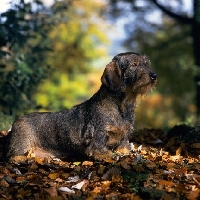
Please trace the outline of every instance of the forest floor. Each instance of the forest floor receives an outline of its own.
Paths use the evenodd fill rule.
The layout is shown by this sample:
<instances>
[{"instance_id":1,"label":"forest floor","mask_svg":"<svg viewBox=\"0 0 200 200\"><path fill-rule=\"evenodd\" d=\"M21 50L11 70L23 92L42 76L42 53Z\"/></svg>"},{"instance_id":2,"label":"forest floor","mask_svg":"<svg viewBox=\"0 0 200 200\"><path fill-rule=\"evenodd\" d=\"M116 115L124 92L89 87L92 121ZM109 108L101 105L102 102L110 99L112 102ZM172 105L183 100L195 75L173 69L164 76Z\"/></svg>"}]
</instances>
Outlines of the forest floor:
<instances>
[{"instance_id":1,"label":"forest floor","mask_svg":"<svg viewBox=\"0 0 200 200\"><path fill-rule=\"evenodd\" d=\"M114 152L113 159L106 159L101 161L87 160L68 160L50 159L46 158L42 159L38 158L31 152L25 156L16 157L15 162L0 162L0 200L62 200L75 199L79 200L83 199L90 200L94 199L99 200L103 199L112 200L122 199L126 200L153 199L174 200L182 199L196 200L200 199L200 127L190 128L184 125L174 127L166 135L162 130L154 129L144 129L136 132L132 140L132 151L127 155L121 155L117 152ZM5 132L1 132L0 143L3 139Z\"/></svg>"}]
</instances>

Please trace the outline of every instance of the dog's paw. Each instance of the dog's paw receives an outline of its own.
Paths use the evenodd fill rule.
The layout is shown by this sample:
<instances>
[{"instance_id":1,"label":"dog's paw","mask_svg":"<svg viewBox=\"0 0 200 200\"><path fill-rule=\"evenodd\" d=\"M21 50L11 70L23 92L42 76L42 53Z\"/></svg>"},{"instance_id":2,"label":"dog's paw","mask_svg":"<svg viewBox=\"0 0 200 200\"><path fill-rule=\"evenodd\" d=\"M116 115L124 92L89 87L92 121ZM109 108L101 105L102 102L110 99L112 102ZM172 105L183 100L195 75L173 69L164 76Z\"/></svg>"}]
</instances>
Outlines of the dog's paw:
<instances>
[{"instance_id":1,"label":"dog's paw","mask_svg":"<svg viewBox=\"0 0 200 200\"><path fill-rule=\"evenodd\" d=\"M119 146L115 149L116 152L122 154L126 155L129 154L132 149L132 144L127 141L122 141L124 142L121 142Z\"/></svg>"},{"instance_id":2,"label":"dog's paw","mask_svg":"<svg viewBox=\"0 0 200 200\"><path fill-rule=\"evenodd\" d=\"M113 155L113 152L110 150L106 150L102 151L98 150L88 149L87 151L86 149L86 154L90 157L95 158L93 159L97 160L112 159Z\"/></svg>"}]
</instances>

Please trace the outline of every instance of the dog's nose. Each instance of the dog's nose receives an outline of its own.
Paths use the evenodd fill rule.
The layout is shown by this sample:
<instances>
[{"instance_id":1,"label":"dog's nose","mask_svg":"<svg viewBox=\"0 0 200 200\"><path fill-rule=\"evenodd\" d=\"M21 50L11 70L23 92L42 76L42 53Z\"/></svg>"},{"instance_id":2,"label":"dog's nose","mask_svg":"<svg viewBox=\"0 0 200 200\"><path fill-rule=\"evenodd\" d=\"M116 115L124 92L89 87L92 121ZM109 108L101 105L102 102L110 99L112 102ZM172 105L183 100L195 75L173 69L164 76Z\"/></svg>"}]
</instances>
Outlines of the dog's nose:
<instances>
[{"instance_id":1,"label":"dog's nose","mask_svg":"<svg viewBox=\"0 0 200 200\"><path fill-rule=\"evenodd\" d=\"M157 74L156 73L152 73L151 71L150 76L151 80L156 80L157 78Z\"/></svg>"}]
</instances>

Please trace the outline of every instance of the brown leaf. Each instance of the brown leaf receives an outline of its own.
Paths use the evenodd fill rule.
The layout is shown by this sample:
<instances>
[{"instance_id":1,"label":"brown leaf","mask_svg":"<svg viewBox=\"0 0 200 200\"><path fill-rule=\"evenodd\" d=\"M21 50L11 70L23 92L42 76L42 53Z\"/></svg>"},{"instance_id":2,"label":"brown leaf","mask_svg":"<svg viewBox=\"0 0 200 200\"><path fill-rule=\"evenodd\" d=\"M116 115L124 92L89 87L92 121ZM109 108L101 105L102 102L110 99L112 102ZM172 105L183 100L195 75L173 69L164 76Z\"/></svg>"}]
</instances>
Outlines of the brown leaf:
<instances>
[{"instance_id":1,"label":"brown leaf","mask_svg":"<svg viewBox=\"0 0 200 200\"><path fill-rule=\"evenodd\" d=\"M70 174L68 173L62 173L60 177L64 180L68 179L68 178Z\"/></svg>"},{"instance_id":2,"label":"brown leaf","mask_svg":"<svg viewBox=\"0 0 200 200\"><path fill-rule=\"evenodd\" d=\"M174 168L175 164L176 163L167 163L167 168L168 170L172 170Z\"/></svg>"},{"instance_id":3,"label":"brown leaf","mask_svg":"<svg viewBox=\"0 0 200 200\"><path fill-rule=\"evenodd\" d=\"M57 191L55 187L51 187L49 188L44 188L44 192L45 191L51 196L58 196L58 195Z\"/></svg>"},{"instance_id":4,"label":"brown leaf","mask_svg":"<svg viewBox=\"0 0 200 200\"><path fill-rule=\"evenodd\" d=\"M35 157L35 162L38 164L43 164L43 160L41 158L37 157Z\"/></svg>"},{"instance_id":5,"label":"brown leaf","mask_svg":"<svg viewBox=\"0 0 200 200\"><path fill-rule=\"evenodd\" d=\"M30 169L34 171L38 169L38 167L36 163L34 162L33 162L30 167Z\"/></svg>"},{"instance_id":6,"label":"brown leaf","mask_svg":"<svg viewBox=\"0 0 200 200\"><path fill-rule=\"evenodd\" d=\"M179 176L183 176L184 175L187 173L187 168L183 168L179 169L174 169L174 173Z\"/></svg>"},{"instance_id":7,"label":"brown leaf","mask_svg":"<svg viewBox=\"0 0 200 200\"><path fill-rule=\"evenodd\" d=\"M54 180L55 179L57 178L59 174L57 173L52 173L48 175L49 178Z\"/></svg>"},{"instance_id":8,"label":"brown leaf","mask_svg":"<svg viewBox=\"0 0 200 200\"><path fill-rule=\"evenodd\" d=\"M93 166L93 162L89 161L84 161L82 164L82 166Z\"/></svg>"},{"instance_id":9,"label":"brown leaf","mask_svg":"<svg viewBox=\"0 0 200 200\"><path fill-rule=\"evenodd\" d=\"M169 187L175 186L175 183L170 181L162 180L159 182L159 184Z\"/></svg>"},{"instance_id":10,"label":"brown leaf","mask_svg":"<svg viewBox=\"0 0 200 200\"><path fill-rule=\"evenodd\" d=\"M118 198L120 194L119 192L113 192L111 193L106 195L106 199L118 199Z\"/></svg>"},{"instance_id":11,"label":"brown leaf","mask_svg":"<svg viewBox=\"0 0 200 200\"><path fill-rule=\"evenodd\" d=\"M103 181L101 182L103 187L109 187L111 185L111 181Z\"/></svg>"},{"instance_id":12,"label":"brown leaf","mask_svg":"<svg viewBox=\"0 0 200 200\"><path fill-rule=\"evenodd\" d=\"M17 176L16 178L16 182L19 183L24 182L25 181L25 177L23 176Z\"/></svg>"},{"instance_id":13,"label":"brown leaf","mask_svg":"<svg viewBox=\"0 0 200 200\"><path fill-rule=\"evenodd\" d=\"M114 174L113 176L112 174L112 182L123 182L123 177L122 176L118 174Z\"/></svg>"},{"instance_id":14,"label":"brown leaf","mask_svg":"<svg viewBox=\"0 0 200 200\"><path fill-rule=\"evenodd\" d=\"M135 168L136 171L139 172L145 171L143 166L140 164L138 165L136 165Z\"/></svg>"},{"instance_id":15,"label":"brown leaf","mask_svg":"<svg viewBox=\"0 0 200 200\"><path fill-rule=\"evenodd\" d=\"M5 188L9 187L9 184L3 179L1 179L0 182L0 187L7 187Z\"/></svg>"},{"instance_id":16,"label":"brown leaf","mask_svg":"<svg viewBox=\"0 0 200 200\"><path fill-rule=\"evenodd\" d=\"M196 191L189 191L189 193L187 195L187 199L190 200L197 200L198 198L199 196L200 198L200 193L197 189Z\"/></svg>"},{"instance_id":17,"label":"brown leaf","mask_svg":"<svg viewBox=\"0 0 200 200\"><path fill-rule=\"evenodd\" d=\"M127 169L131 169L130 164L129 166L130 162L129 164L130 158L126 157L128 158L123 159L120 163L123 168L129 170Z\"/></svg>"},{"instance_id":18,"label":"brown leaf","mask_svg":"<svg viewBox=\"0 0 200 200\"><path fill-rule=\"evenodd\" d=\"M153 162L149 163L146 163L146 165L149 169L153 169L156 168L156 164Z\"/></svg>"},{"instance_id":19,"label":"brown leaf","mask_svg":"<svg viewBox=\"0 0 200 200\"><path fill-rule=\"evenodd\" d=\"M176 156L177 156L181 155L182 149L180 146L176 151Z\"/></svg>"},{"instance_id":20,"label":"brown leaf","mask_svg":"<svg viewBox=\"0 0 200 200\"><path fill-rule=\"evenodd\" d=\"M106 167L104 165L100 164L98 169L97 172L99 175L103 175L104 172Z\"/></svg>"},{"instance_id":21,"label":"brown leaf","mask_svg":"<svg viewBox=\"0 0 200 200\"><path fill-rule=\"evenodd\" d=\"M100 191L100 188L96 186L91 192L96 194L100 193L101 189Z\"/></svg>"}]
</instances>

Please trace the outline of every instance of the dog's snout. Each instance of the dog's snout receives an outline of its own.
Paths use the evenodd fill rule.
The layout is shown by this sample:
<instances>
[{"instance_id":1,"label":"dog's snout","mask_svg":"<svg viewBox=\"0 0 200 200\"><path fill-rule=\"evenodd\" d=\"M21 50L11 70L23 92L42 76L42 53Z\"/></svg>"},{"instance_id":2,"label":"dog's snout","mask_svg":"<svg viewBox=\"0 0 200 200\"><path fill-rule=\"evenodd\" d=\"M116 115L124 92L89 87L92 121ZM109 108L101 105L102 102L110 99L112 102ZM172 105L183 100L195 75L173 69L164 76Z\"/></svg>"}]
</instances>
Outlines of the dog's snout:
<instances>
[{"instance_id":1,"label":"dog's snout","mask_svg":"<svg viewBox=\"0 0 200 200\"><path fill-rule=\"evenodd\" d=\"M151 80L156 80L157 78L157 74L152 72L151 71L150 76Z\"/></svg>"}]
</instances>

